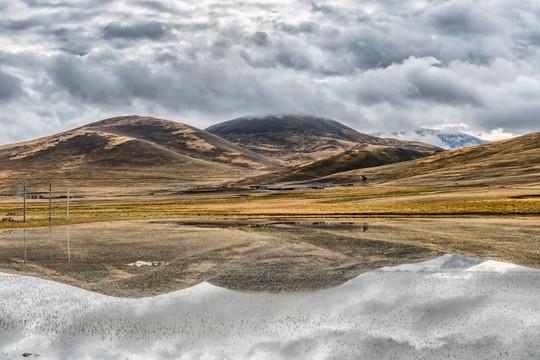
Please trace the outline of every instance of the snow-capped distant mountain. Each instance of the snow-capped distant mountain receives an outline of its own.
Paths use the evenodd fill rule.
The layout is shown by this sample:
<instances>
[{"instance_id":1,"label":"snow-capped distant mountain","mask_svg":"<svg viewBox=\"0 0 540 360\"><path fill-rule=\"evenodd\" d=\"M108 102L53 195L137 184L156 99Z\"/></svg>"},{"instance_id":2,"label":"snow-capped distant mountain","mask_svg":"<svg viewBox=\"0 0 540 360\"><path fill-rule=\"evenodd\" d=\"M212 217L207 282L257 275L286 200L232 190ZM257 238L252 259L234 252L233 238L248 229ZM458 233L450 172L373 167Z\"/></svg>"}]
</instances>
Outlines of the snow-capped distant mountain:
<instances>
[{"instance_id":1,"label":"snow-capped distant mountain","mask_svg":"<svg viewBox=\"0 0 540 360\"><path fill-rule=\"evenodd\" d=\"M488 142L473 136L457 131L438 130L422 128L419 128L414 130L389 133L379 132L371 134L380 137L384 137L395 138L401 140L407 140L418 141L426 143L446 149L451 150L484 144Z\"/></svg>"}]
</instances>

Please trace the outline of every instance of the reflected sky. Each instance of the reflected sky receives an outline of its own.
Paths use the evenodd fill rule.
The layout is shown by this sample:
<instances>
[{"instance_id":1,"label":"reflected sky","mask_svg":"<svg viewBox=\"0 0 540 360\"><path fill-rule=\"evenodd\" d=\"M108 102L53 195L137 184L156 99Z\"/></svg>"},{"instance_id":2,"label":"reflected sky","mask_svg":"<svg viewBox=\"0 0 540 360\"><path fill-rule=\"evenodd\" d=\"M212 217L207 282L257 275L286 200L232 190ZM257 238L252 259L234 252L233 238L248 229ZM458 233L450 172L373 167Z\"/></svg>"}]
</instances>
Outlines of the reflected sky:
<instances>
[{"instance_id":1,"label":"reflected sky","mask_svg":"<svg viewBox=\"0 0 540 360\"><path fill-rule=\"evenodd\" d=\"M148 359L190 358L229 359L419 359L444 359L454 356L459 359L540 358L540 350L536 335L540 333L540 271L513 265L453 255L446 255L423 263L385 268L359 276L335 288L308 293L284 294L242 293L203 283L188 289L154 297L138 299L124 299L109 297L49 281L17 275L0 274L0 354L9 359L20 358L23 352L39 354L46 359L73 359L87 356L104 359L132 358L136 355Z\"/></svg>"}]
</instances>

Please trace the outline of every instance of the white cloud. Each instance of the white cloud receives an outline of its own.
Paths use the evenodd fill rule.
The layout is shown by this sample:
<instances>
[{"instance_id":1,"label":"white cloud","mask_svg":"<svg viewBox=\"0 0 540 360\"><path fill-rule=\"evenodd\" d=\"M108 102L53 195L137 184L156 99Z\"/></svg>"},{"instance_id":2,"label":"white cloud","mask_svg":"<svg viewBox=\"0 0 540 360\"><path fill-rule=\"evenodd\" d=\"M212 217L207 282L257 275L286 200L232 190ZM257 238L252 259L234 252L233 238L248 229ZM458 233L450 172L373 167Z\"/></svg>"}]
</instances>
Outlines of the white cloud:
<instances>
[{"instance_id":1,"label":"white cloud","mask_svg":"<svg viewBox=\"0 0 540 360\"><path fill-rule=\"evenodd\" d=\"M23 113L32 112L31 121L48 123L48 114L56 114L58 132L88 120L95 121L107 116L137 113L166 117L201 127L242 115L271 113L302 112L335 118L361 131L377 131L389 124L400 129L466 123L472 133L520 134L539 130L535 116L540 107L535 104L540 91L540 32L537 27L540 5L530 2L453 0L360 2L349 0L332 2L331 6L319 1L262 1L248 2L207 0L195 3L168 1L85 1L74 3L21 0L4 4L2 10L5 21L0 26L0 73L12 80L3 82L0 90L10 102L0 103L0 107L16 106L21 110L14 112L1 111L0 123L16 127ZM1 141L8 142L30 138L22 126ZM35 125L46 135L51 126Z\"/></svg>"}]
</instances>

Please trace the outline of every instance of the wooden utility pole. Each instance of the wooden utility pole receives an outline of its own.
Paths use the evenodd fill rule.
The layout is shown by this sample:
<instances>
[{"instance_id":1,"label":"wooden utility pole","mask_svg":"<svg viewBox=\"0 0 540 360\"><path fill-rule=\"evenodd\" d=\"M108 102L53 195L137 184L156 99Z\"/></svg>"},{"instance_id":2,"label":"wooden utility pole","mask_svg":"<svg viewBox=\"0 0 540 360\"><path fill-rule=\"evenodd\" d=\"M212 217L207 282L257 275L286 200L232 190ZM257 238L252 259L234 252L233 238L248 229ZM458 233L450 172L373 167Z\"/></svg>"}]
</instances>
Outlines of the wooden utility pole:
<instances>
[{"instance_id":1,"label":"wooden utility pole","mask_svg":"<svg viewBox=\"0 0 540 360\"><path fill-rule=\"evenodd\" d=\"M52 222L52 185L50 182L49 187L49 222Z\"/></svg>"},{"instance_id":2,"label":"wooden utility pole","mask_svg":"<svg viewBox=\"0 0 540 360\"><path fill-rule=\"evenodd\" d=\"M26 180L24 180L23 191L23 223L27 222L26 221Z\"/></svg>"}]
</instances>

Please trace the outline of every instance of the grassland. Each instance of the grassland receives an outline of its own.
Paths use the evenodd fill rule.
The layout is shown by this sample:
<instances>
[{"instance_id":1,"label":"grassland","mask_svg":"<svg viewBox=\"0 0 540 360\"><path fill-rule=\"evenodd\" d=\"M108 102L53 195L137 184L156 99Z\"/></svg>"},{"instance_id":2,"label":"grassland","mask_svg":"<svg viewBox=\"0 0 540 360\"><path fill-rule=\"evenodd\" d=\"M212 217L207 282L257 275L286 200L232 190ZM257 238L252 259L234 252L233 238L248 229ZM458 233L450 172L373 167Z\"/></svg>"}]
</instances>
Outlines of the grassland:
<instances>
[{"instance_id":1,"label":"grassland","mask_svg":"<svg viewBox=\"0 0 540 360\"><path fill-rule=\"evenodd\" d=\"M113 176L91 182L99 176L72 183L69 217L73 238L72 262L65 262L66 245L56 245L56 251L64 256L64 261L53 261L54 246L47 247L46 237L47 227L52 224L58 244L62 244L61 225L66 224L66 193L57 192L67 184L54 184L52 222L48 218L48 199L27 200L26 222L22 222L22 199L11 196L0 197L0 248L0 270L43 277L114 295L139 296L168 292L206 281L237 290L312 290L337 285L362 273L379 267L423 260L447 253L486 258L540 268L540 190L538 141L540 133L513 140L439 154L426 158L367 169L349 171L305 182L272 184L273 189L255 190L215 186L214 179L199 174L196 179L207 184L206 190L179 190L177 178L161 178L161 182L154 181L159 173L145 172L145 177L136 176L136 184ZM168 262L169 266L134 269L125 265L138 260ZM48 182L32 183L32 192L44 194L48 189ZM22 254L31 248L28 265L23 265ZM32 246L21 243L25 227ZM356 186L311 187L355 182ZM5 194L12 194L19 190L10 188ZM362 183L361 175L367 175L368 181ZM519 157L512 149L519 148ZM194 175L198 168L190 168ZM292 187L296 190L278 190Z\"/></svg>"},{"instance_id":2,"label":"grassland","mask_svg":"<svg viewBox=\"0 0 540 360\"><path fill-rule=\"evenodd\" d=\"M0 214L13 220L0 223L0 271L26 274L54 280L113 295L135 297L163 293L191 286L203 281L238 290L292 291L317 289L338 285L364 272L380 267L425 260L447 252L486 258L540 268L540 198L536 187L402 187L377 185L288 191L268 190L230 190L180 193L165 189L125 196L83 196L71 199L69 215L72 238L71 262L65 262L67 250L62 227L53 227L56 238L54 248L47 240L47 226L66 224L66 198L54 198L52 207L53 221L48 222L48 199L27 200L27 222L22 224L22 199L12 197L0 199ZM127 269L126 264L139 260L168 262L169 266ZM32 245L23 245L32 255L24 267L21 228L26 228ZM59 252L65 261L48 261L54 249L56 260ZM75 187L71 195L78 196Z\"/></svg>"},{"instance_id":3,"label":"grassland","mask_svg":"<svg viewBox=\"0 0 540 360\"><path fill-rule=\"evenodd\" d=\"M115 197L86 197L70 200L70 223L84 223L104 221L192 218L234 218L325 217L392 216L510 216L517 215L540 216L540 199L538 189L523 187L508 188L414 187L359 186L355 187L339 187L316 190L276 191L260 191L234 190L197 193L170 193L165 192L160 195L150 195ZM0 215L19 214L8 216L17 222L1 222L0 228L17 228L49 225L48 218L48 199L27 200L27 222L22 224L22 200L17 198L4 198L0 203ZM53 204L53 224L64 224L66 216L66 199L54 199Z\"/></svg>"}]
</instances>

